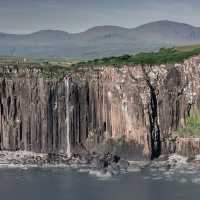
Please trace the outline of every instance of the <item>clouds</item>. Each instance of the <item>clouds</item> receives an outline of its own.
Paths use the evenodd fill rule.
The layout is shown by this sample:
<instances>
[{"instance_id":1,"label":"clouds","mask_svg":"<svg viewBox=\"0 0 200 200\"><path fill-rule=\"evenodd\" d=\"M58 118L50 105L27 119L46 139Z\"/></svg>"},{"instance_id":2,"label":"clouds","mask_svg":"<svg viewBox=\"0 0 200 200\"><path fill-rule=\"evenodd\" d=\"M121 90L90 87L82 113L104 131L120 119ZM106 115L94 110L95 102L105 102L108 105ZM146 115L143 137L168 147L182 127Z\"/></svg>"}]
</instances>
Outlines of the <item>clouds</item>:
<instances>
[{"instance_id":1,"label":"clouds","mask_svg":"<svg viewBox=\"0 0 200 200\"><path fill-rule=\"evenodd\" d=\"M5 0L0 0L0 31L5 32L30 32L42 29L59 29L66 30L70 32L77 32L82 31L92 26L109 24L112 25L118 25L128 27L133 27L150 21L154 21L166 19L189 23L200 26L199 17L200 1L196 0Z\"/></svg>"}]
</instances>

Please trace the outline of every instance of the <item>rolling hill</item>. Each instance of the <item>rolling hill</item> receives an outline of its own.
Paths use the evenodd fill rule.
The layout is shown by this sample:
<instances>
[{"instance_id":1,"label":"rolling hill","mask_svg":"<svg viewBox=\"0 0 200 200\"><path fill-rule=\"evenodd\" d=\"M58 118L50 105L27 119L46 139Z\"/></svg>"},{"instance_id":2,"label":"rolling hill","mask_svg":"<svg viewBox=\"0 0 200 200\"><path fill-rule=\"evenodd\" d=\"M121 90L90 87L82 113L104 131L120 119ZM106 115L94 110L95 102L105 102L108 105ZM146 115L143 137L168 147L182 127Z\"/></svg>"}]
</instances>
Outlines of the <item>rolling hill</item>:
<instances>
[{"instance_id":1,"label":"rolling hill","mask_svg":"<svg viewBox=\"0 0 200 200\"><path fill-rule=\"evenodd\" d=\"M17 56L44 57L62 57L80 59L89 59L121 55L124 54L132 54L143 51L150 51L159 49L161 47L170 47L180 45L184 45L200 43L200 28L192 26L187 24L169 21L165 20L165 21L152 22L135 28L129 29L116 26L100 26L94 27L84 32L78 33L72 33L56 30L42 30L31 34L21 35L0 33L0 55Z\"/></svg>"}]
</instances>

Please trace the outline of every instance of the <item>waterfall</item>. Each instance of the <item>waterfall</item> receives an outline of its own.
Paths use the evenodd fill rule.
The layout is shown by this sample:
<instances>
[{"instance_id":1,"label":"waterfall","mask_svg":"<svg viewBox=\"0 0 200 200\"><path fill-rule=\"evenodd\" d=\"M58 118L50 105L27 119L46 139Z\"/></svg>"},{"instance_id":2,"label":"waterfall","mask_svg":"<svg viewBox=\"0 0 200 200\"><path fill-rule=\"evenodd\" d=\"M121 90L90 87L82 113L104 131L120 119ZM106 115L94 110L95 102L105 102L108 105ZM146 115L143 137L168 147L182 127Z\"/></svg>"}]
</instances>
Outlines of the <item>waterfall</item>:
<instances>
[{"instance_id":1,"label":"waterfall","mask_svg":"<svg viewBox=\"0 0 200 200\"><path fill-rule=\"evenodd\" d=\"M66 116L65 122L66 124L66 136L67 150L67 154L69 158L71 155L71 151L70 136L70 127L69 129L70 125L70 107L69 103L70 104L69 100L70 92L70 87L69 78L67 77L66 76L64 80L66 93L65 96Z\"/></svg>"}]
</instances>

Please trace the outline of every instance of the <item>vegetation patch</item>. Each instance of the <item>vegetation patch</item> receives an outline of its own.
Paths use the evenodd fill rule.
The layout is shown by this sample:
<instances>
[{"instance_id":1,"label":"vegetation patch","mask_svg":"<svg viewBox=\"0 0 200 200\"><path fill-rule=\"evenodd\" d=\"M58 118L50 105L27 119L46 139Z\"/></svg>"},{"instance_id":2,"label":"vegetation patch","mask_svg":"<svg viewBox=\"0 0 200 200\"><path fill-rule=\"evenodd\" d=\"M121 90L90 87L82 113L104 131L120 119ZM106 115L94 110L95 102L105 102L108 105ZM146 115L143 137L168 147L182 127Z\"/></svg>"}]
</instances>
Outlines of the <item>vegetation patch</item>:
<instances>
[{"instance_id":1,"label":"vegetation patch","mask_svg":"<svg viewBox=\"0 0 200 200\"><path fill-rule=\"evenodd\" d=\"M10 77L12 76L11 71L12 71L11 69L39 69L41 72L42 77L44 77L46 79L54 79L52 78L58 79L62 79L68 72L72 70L72 65L73 63L77 63L79 61L75 60L59 59L60 58L54 59L45 59L47 60L42 59L26 58L10 56L11 57L7 56L7 57L0 56L0 68L10 69L11 70L9 73L9 70L5 70L3 74L2 72L0 75L0 77L7 76L5 77Z\"/></svg>"},{"instance_id":2,"label":"vegetation patch","mask_svg":"<svg viewBox=\"0 0 200 200\"><path fill-rule=\"evenodd\" d=\"M179 63L184 61L184 60L196 55L200 54L200 47L187 51L180 51L175 48L162 48L157 52L141 53L134 55L125 55L117 57L113 57L107 58L97 59L90 61L82 62L72 65L72 66L76 68L78 67L99 66L103 66L112 65L118 67L116 66L130 65L134 65L138 64L143 65L147 64L149 65L170 64Z\"/></svg>"},{"instance_id":3,"label":"vegetation patch","mask_svg":"<svg viewBox=\"0 0 200 200\"><path fill-rule=\"evenodd\" d=\"M183 52L187 51L191 51L194 50L198 48L200 48L200 44L193 44L195 45L190 45L180 46L176 47L176 50L181 51L185 51Z\"/></svg>"},{"instance_id":4,"label":"vegetation patch","mask_svg":"<svg viewBox=\"0 0 200 200\"><path fill-rule=\"evenodd\" d=\"M56 79L60 79L64 78L64 77L68 72L72 70L70 66L69 67L56 65L46 64L44 65L43 63L43 65L39 67L41 71L42 76L46 79L51 79L55 78Z\"/></svg>"},{"instance_id":5,"label":"vegetation patch","mask_svg":"<svg viewBox=\"0 0 200 200\"><path fill-rule=\"evenodd\" d=\"M200 114L196 111L193 110L187 118L186 121L186 126L185 128L181 128L177 130L177 132L178 136L183 137L200 137Z\"/></svg>"},{"instance_id":6,"label":"vegetation patch","mask_svg":"<svg viewBox=\"0 0 200 200\"><path fill-rule=\"evenodd\" d=\"M0 65L4 66L5 64L15 65L18 67L33 68L40 68L42 74L44 78L49 79L55 78L57 79L61 79L70 71L74 71L78 69L86 68L103 67L109 66L118 67L122 67L125 65L133 66L134 65L151 65L170 64L179 63L184 61L184 60L196 55L200 54L200 46L196 45L195 47L193 46L188 47L187 50L181 50L177 48L162 48L157 52L141 53L134 55L124 55L122 56L97 59L83 62L62 60L57 59L44 61L45 60L36 60L30 59L23 62L23 58L0 58ZM182 49L186 49L183 46Z\"/></svg>"},{"instance_id":7,"label":"vegetation patch","mask_svg":"<svg viewBox=\"0 0 200 200\"><path fill-rule=\"evenodd\" d=\"M1 70L0 73L0 77L12 77L12 69L17 69L15 70L22 69L29 69L29 70L33 69L37 69L41 72L41 76L46 79L59 79L59 80L64 78L64 76L72 70L71 66L53 65L55 64L45 63L22 63L18 64L14 63L4 63L0 64L0 68L4 68L6 70Z\"/></svg>"}]
</instances>

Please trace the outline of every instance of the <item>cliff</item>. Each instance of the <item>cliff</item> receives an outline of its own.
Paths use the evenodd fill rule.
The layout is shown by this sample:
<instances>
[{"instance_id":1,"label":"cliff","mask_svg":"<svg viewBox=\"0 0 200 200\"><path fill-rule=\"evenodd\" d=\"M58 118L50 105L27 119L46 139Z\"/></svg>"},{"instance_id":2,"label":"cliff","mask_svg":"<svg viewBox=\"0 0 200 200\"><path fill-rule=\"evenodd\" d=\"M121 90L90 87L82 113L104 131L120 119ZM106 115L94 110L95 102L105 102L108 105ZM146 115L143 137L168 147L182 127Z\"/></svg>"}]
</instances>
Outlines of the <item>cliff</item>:
<instances>
[{"instance_id":1,"label":"cliff","mask_svg":"<svg viewBox=\"0 0 200 200\"><path fill-rule=\"evenodd\" d=\"M200 107L199 101L200 95L200 57L197 56L187 60L182 64L151 66L124 66L123 68L107 67L98 67L91 69L83 68L67 74L63 80L53 79L45 79L42 75L40 69L34 67L28 68L23 68L19 66L2 66L0 69L0 146L1 150L27 150L37 152L61 152L70 154L81 149L95 149L99 145L105 144L106 147L120 148L129 152L143 155L147 155L153 158L157 157L162 153L170 153L177 152L185 155L196 154L200 153L200 144L198 139L180 138L177 135L177 130L186 127L187 122L187 118L190 114L192 109L199 113Z\"/></svg>"}]
</instances>

